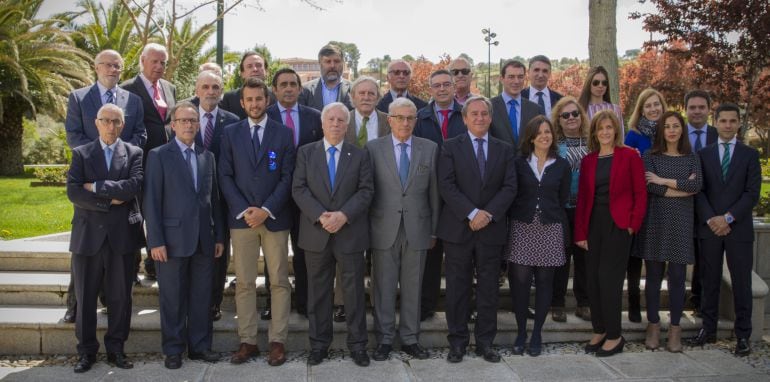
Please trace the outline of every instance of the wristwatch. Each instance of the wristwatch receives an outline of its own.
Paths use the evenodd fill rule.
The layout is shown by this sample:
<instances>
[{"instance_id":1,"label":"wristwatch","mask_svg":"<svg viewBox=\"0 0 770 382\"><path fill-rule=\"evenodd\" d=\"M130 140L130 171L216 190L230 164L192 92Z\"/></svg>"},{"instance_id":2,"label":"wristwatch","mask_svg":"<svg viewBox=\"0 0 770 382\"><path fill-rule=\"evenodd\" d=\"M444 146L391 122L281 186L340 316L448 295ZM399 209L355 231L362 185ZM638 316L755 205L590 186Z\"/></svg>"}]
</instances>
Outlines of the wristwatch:
<instances>
[{"instance_id":1,"label":"wristwatch","mask_svg":"<svg viewBox=\"0 0 770 382\"><path fill-rule=\"evenodd\" d=\"M724 217L725 219L728 224L732 224L735 220L735 219L729 212L724 215Z\"/></svg>"}]
</instances>

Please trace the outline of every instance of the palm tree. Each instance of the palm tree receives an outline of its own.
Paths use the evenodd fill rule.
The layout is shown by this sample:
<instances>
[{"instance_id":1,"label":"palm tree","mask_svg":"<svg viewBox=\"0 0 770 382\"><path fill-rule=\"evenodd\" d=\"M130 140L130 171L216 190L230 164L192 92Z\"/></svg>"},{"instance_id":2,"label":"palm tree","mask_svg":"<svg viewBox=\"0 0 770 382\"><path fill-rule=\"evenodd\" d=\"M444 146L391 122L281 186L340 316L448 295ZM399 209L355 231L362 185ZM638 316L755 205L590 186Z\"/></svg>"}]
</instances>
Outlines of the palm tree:
<instances>
[{"instance_id":1,"label":"palm tree","mask_svg":"<svg viewBox=\"0 0 770 382\"><path fill-rule=\"evenodd\" d=\"M65 113L67 95L74 88L84 86L91 82L91 59L86 52L76 47L69 33L63 30L61 20L39 20L35 18L43 0L0 0L0 175L14 175L23 173L22 152L22 119L24 115L34 117L39 111L62 119Z\"/></svg>"}]
</instances>

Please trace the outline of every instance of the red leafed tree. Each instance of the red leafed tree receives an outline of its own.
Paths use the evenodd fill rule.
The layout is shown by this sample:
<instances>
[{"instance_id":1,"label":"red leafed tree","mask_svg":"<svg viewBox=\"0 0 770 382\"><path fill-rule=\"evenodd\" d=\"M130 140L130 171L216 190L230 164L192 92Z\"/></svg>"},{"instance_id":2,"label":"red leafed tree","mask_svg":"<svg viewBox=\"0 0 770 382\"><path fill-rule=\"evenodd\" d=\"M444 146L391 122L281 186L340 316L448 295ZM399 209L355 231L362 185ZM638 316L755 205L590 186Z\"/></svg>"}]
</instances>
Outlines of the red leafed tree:
<instances>
[{"instance_id":1,"label":"red leafed tree","mask_svg":"<svg viewBox=\"0 0 770 382\"><path fill-rule=\"evenodd\" d=\"M553 72L548 87L564 95L569 95L577 98L580 94L587 73L588 67L581 64L574 64L561 71Z\"/></svg>"},{"instance_id":2,"label":"red leafed tree","mask_svg":"<svg viewBox=\"0 0 770 382\"><path fill-rule=\"evenodd\" d=\"M411 81L408 88L409 93L422 99L426 100L430 99L429 87L428 80L432 72L439 69L446 69L451 61L451 57L447 54L443 54L440 58L439 62L434 64L423 56L419 56L415 61L410 62L412 69Z\"/></svg>"}]
</instances>

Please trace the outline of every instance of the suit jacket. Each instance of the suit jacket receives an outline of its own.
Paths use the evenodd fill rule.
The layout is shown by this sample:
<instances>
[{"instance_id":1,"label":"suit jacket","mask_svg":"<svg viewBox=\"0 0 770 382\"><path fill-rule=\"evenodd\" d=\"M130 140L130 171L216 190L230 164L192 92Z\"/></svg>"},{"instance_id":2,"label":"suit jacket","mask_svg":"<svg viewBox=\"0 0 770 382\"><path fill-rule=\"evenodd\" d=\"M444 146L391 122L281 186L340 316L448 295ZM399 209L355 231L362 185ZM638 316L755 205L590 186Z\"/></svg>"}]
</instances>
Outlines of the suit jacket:
<instances>
[{"instance_id":1,"label":"suit jacket","mask_svg":"<svg viewBox=\"0 0 770 382\"><path fill-rule=\"evenodd\" d=\"M305 83L299 97L299 104L311 107L320 111L324 108L322 86L320 78ZM337 101L341 102L347 106L349 110L353 110L353 106L350 99L350 92L351 82L345 79L341 79L340 84Z\"/></svg>"},{"instance_id":2,"label":"suit jacket","mask_svg":"<svg viewBox=\"0 0 770 382\"><path fill-rule=\"evenodd\" d=\"M389 90L380 100L377 105L376 109L384 113L389 113L389 106L394 100L392 95ZM418 110L428 105L427 102L407 92L406 97L414 103Z\"/></svg>"},{"instance_id":3,"label":"suit jacket","mask_svg":"<svg viewBox=\"0 0 770 382\"><path fill-rule=\"evenodd\" d=\"M466 133L445 141L440 152L438 167L438 179L441 196L445 203L441 211L437 235L442 240L452 243L464 243L476 238L486 245L505 245L507 238L507 212L517 193L517 175L515 170L513 149L511 145L490 135L487 147L487 156L484 179L482 179L478 168L475 154L470 136ZM470 230L468 216L475 208L489 212L493 217L492 222L480 231L474 232Z\"/></svg>"},{"instance_id":4,"label":"suit jacket","mask_svg":"<svg viewBox=\"0 0 770 382\"><path fill-rule=\"evenodd\" d=\"M161 118L160 114L157 110L151 95L147 91L143 82L139 75L120 84L123 88L138 96L141 99L144 112L144 123L147 134L147 140L143 148L147 152L168 142L171 135L171 130L169 126L171 115L167 112L165 118ZM164 79L160 79L159 82L163 92L169 111L176 104L176 94L174 85Z\"/></svg>"},{"instance_id":5,"label":"suit jacket","mask_svg":"<svg viewBox=\"0 0 770 382\"><path fill-rule=\"evenodd\" d=\"M255 153L248 119L229 125L224 130L218 167L220 185L230 212L228 222L230 228L249 228L244 219L235 218L249 207L267 208L275 218L268 217L264 223L268 230L273 232L290 229L292 225L292 214L287 204L290 198L292 175L295 164L295 150L291 133L287 127L268 118L258 152Z\"/></svg>"},{"instance_id":6,"label":"suit jacket","mask_svg":"<svg viewBox=\"0 0 770 382\"><path fill-rule=\"evenodd\" d=\"M377 129L378 134L377 135L378 138L390 134L391 129L387 120L388 115L378 110L373 110L377 115L378 126ZM350 119L344 140L348 143L355 145L357 144L357 123L355 119L354 111L351 111Z\"/></svg>"},{"instance_id":7,"label":"suit jacket","mask_svg":"<svg viewBox=\"0 0 770 382\"><path fill-rule=\"evenodd\" d=\"M73 148L95 141L99 136L95 123L99 109L102 107L102 99L97 83L93 85L75 90L70 93L67 106L67 112L65 121L66 139L69 147ZM123 89L119 89L115 97L115 104L123 110L125 122L121 134L121 140L143 148L147 138L144 122L144 111L139 97Z\"/></svg>"},{"instance_id":8,"label":"suit jacket","mask_svg":"<svg viewBox=\"0 0 770 382\"><path fill-rule=\"evenodd\" d=\"M718 143L707 146L698 152L701 162L703 178L703 187L697 195L696 204L698 219L697 229L700 239L707 239L716 237L706 223L710 218L730 212L736 220L730 225L731 231L725 238L736 241L754 241L754 235L752 213L753 208L758 202L761 185L761 169L757 150L737 141L735 148L731 148L731 156L726 179L722 180L722 172L718 149Z\"/></svg>"},{"instance_id":9,"label":"suit jacket","mask_svg":"<svg viewBox=\"0 0 770 382\"><path fill-rule=\"evenodd\" d=\"M512 129L508 115L507 109L502 94L491 99L493 111L492 118L492 124L490 128L490 134L495 137L513 145L514 143ZM539 105L528 100L522 94L521 103L521 115L519 129L520 136L524 128L530 120L538 115L544 114ZM517 156L520 151L519 147L513 147Z\"/></svg>"},{"instance_id":10,"label":"suit jacket","mask_svg":"<svg viewBox=\"0 0 770 382\"><path fill-rule=\"evenodd\" d=\"M435 142L440 148L444 141L441 130L441 126L435 112L434 108L435 100L418 111L417 116L417 120L414 131L414 136L425 138ZM467 128L463 120L461 112L462 107L455 101L453 111L450 115L447 129L448 133L447 135L448 139L463 134L467 132Z\"/></svg>"},{"instance_id":11,"label":"suit jacket","mask_svg":"<svg viewBox=\"0 0 770 382\"><path fill-rule=\"evenodd\" d=\"M369 235L368 212L373 195L373 185L370 161L366 151L348 143L343 143L336 171L334 187L331 187L328 171L324 140L299 147L291 194L301 211L298 246L308 251L320 252L326 248L331 234L324 230L318 220L323 212L342 211L349 221L335 234L332 250L338 254L359 253L369 248Z\"/></svg>"},{"instance_id":12,"label":"suit jacket","mask_svg":"<svg viewBox=\"0 0 770 382\"><path fill-rule=\"evenodd\" d=\"M224 127L239 121L239 118L234 114L219 107L217 111L217 115L215 116L213 137L208 150L214 154L216 160L218 161L220 153L220 148ZM195 137L195 145L203 147L203 140L200 131ZM196 96L186 100L199 107L200 103L199 98ZM201 132L205 127L205 125L201 124L200 128ZM175 135L172 130L171 136L174 137Z\"/></svg>"},{"instance_id":13,"label":"suit jacket","mask_svg":"<svg viewBox=\"0 0 770 382\"><path fill-rule=\"evenodd\" d=\"M318 110L302 105L298 105L299 121L299 141L297 146L301 146L305 144L319 140L323 137L323 133L321 125L321 115ZM266 113L269 118L283 125L283 119L279 108L277 104L273 104L267 108Z\"/></svg>"},{"instance_id":14,"label":"suit jacket","mask_svg":"<svg viewBox=\"0 0 770 382\"><path fill-rule=\"evenodd\" d=\"M406 187L402 187L398 170L392 136L390 134L367 143L366 148L371 159L374 184L374 195L369 212L371 247L375 249L389 249L394 245L402 220L408 243L416 250L428 250L431 245L431 236L435 236L439 218L440 202L437 179L438 146L429 140L412 136L411 156Z\"/></svg>"},{"instance_id":15,"label":"suit jacket","mask_svg":"<svg viewBox=\"0 0 770 382\"><path fill-rule=\"evenodd\" d=\"M643 221L646 215L647 201L647 190L644 164L637 151L627 147L615 147L610 171L609 190L609 207L612 218L617 227L624 230L631 227L635 233L639 232ZM594 200L595 186L595 176L598 159L598 150L586 155L581 162L578 189L578 199L575 213L574 242L587 240L590 219Z\"/></svg>"},{"instance_id":16,"label":"suit jacket","mask_svg":"<svg viewBox=\"0 0 770 382\"><path fill-rule=\"evenodd\" d=\"M242 87L225 93L219 103L219 107L236 115L239 120L246 119L248 116L246 112L243 108L240 102L241 101ZM276 100L275 96L268 87L268 106L275 104Z\"/></svg>"},{"instance_id":17,"label":"suit jacket","mask_svg":"<svg viewBox=\"0 0 770 382\"><path fill-rule=\"evenodd\" d=\"M144 245L141 231L136 224L129 224L129 215L134 205L133 201L141 192L143 178L142 161L142 149L119 140L114 150L109 172L99 139L72 149L72 160L67 179L67 195L74 206L74 213L72 221L72 230L69 249L74 254L89 256L96 254L106 240L114 254L132 254ZM85 190L82 184L95 182L96 192ZM111 199L122 200L126 203L111 205Z\"/></svg>"},{"instance_id":18,"label":"suit jacket","mask_svg":"<svg viewBox=\"0 0 770 382\"><path fill-rule=\"evenodd\" d=\"M143 203L146 221L148 248L165 246L169 257L189 257L196 253L199 243L203 253L213 259L216 242L224 243L223 221L220 208L214 154L205 150L200 146L195 144L195 162L197 166L197 191L193 184L192 175L176 140L170 142L149 152L146 169L145 186Z\"/></svg>"},{"instance_id":19,"label":"suit jacket","mask_svg":"<svg viewBox=\"0 0 770 382\"><path fill-rule=\"evenodd\" d=\"M555 106L556 104L563 96L562 94L553 90L546 86L547 91L549 92L549 96L551 103L551 107ZM530 87L528 86L520 92L522 97L528 100L530 99ZM545 116L550 119L550 115ZM545 114L544 110L542 114ZM533 102L536 104L538 102Z\"/></svg>"}]
</instances>

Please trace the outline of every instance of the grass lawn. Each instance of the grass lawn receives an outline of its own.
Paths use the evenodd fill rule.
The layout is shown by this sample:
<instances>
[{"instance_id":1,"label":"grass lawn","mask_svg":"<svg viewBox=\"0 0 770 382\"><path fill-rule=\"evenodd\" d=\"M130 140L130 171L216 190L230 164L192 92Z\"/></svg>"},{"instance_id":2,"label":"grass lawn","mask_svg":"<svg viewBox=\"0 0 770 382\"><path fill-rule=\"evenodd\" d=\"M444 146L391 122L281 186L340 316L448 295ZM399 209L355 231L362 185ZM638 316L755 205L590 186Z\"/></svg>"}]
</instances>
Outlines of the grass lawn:
<instances>
[{"instance_id":1,"label":"grass lawn","mask_svg":"<svg viewBox=\"0 0 770 382\"><path fill-rule=\"evenodd\" d=\"M761 186L761 188L760 195L764 195L770 192L770 183L766 182L763 182Z\"/></svg>"},{"instance_id":2,"label":"grass lawn","mask_svg":"<svg viewBox=\"0 0 770 382\"><path fill-rule=\"evenodd\" d=\"M71 221L73 213L73 207L66 195L65 187L30 187L30 182L37 180L31 176L21 176L17 177L0 177L0 239L6 240L15 239L67 231L71 230Z\"/></svg>"}]
</instances>

